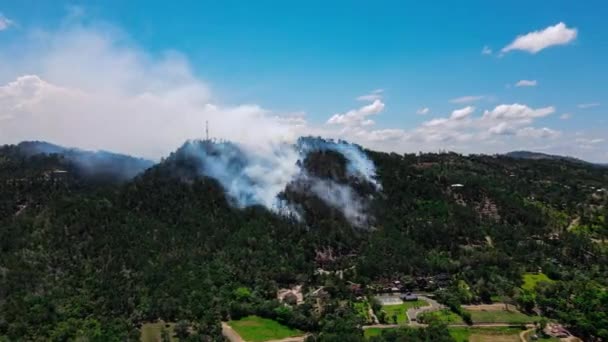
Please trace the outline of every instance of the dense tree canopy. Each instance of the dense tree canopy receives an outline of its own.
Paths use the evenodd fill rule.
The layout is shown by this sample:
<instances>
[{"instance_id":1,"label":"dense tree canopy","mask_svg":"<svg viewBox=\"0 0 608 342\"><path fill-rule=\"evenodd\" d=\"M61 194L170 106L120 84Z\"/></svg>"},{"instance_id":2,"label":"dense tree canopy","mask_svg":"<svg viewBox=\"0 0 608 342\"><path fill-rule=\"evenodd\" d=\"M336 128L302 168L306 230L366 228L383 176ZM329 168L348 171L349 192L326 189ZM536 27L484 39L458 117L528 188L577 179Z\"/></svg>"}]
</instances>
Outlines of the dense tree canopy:
<instances>
[{"instance_id":1,"label":"dense tree canopy","mask_svg":"<svg viewBox=\"0 0 608 342\"><path fill-rule=\"evenodd\" d=\"M339 336L355 341L362 339L361 324L352 307L342 301L353 297L347 282L373 286L388 279L400 279L413 289L435 290L426 280L442 274L448 279L446 299L457 304L486 301L496 294L518 298L526 306L521 289L523 273L541 270L556 281L549 286L540 286L528 295L531 307L538 306L546 316L556 318L584 337L608 338L607 301L606 193L598 190L608 187L608 169L562 160L520 160L497 156L463 156L451 153L407 155L368 152L375 163L382 190L372 197L368 227L352 227L339 210L329 207L313 195L285 189L284 198L299 205L305 212L304 220L277 215L261 207L233 208L217 181L196 175L187 161L175 154L130 181L120 182L79 173L77 167L60 155L25 155L15 146L0 147L0 340L70 340L78 337L102 341L138 340L140 324L158 319L187 322L191 327L189 339L219 339L219 321L257 314L312 333L315 339L330 341ZM353 186L362 195L375 191L369 185L348 179L340 154L320 152L311 154L304 164L311 173ZM326 293L322 308L312 298L297 306L283 305L276 300L277 289L301 283L307 293L323 285ZM421 340L448 340L441 326L426 330L397 332L376 339L384 341L403 340L397 334ZM467 284L468 292L459 291L458 283ZM328 275L318 274L321 267Z\"/></svg>"}]
</instances>

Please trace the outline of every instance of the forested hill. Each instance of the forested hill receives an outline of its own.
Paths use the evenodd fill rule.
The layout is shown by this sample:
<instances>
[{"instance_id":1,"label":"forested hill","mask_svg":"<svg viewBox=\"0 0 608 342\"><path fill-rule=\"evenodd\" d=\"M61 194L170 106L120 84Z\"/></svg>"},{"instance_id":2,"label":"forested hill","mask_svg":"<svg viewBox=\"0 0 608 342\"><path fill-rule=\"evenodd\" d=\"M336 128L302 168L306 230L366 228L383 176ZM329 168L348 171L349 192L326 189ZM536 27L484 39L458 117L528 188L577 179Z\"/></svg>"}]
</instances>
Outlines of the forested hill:
<instances>
[{"instance_id":1,"label":"forested hill","mask_svg":"<svg viewBox=\"0 0 608 342\"><path fill-rule=\"evenodd\" d=\"M569 162L579 163L601 167L608 167L608 164L593 163L573 157L549 154L539 152L525 151L513 151L505 154L506 156L518 159L527 159L542 160L544 159L570 161Z\"/></svg>"},{"instance_id":2,"label":"forested hill","mask_svg":"<svg viewBox=\"0 0 608 342\"><path fill-rule=\"evenodd\" d=\"M608 293L607 203L608 169L562 160L516 159L504 156L464 156L452 153L405 155L365 151L375 166L375 178L353 172L350 144L332 149L308 142L306 157L298 162L302 175L291 180L278 196L285 207L266 207L258 192L239 192L229 187L244 184L255 186L256 174L238 162L238 149L209 141L187 144L157 165L146 165L135 178L96 177L80 171L83 167L60 151L48 153L25 153L20 146L0 147L0 340L137 340L141 324L159 319L190 322L193 340L221 340L219 322L252 314L275 319L286 325L309 332L320 341L362 341L361 323L351 304L353 283L370 292L397 278L411 290L438 291L439 297L451 305L490 301L497 296L513 300L525 310L535 310L550 318L557 319L582 337L608 339ZM308 295L303 305L281 305L276 299L277 289L303 284L305 294L323 286L323 301ZM214 156L240 176L237 183L224 183L219 175L212 177L204 163ZM530 291L522 289L522 274L541 271L553 281ZM202 160L193 159L185 151L193 148L206 154Z\"/></svg>"}]
</instances>

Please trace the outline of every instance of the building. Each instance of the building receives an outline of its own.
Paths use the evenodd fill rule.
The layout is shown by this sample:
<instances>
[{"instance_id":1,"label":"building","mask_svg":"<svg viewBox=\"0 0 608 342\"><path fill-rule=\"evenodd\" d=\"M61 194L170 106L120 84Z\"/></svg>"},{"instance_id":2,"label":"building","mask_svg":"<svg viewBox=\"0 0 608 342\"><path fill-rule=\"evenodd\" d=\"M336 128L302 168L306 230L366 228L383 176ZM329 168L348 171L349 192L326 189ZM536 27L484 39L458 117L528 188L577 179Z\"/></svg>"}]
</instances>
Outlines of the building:
<instances>
[{"instance_id":1,"label":"building","mask_svg":"<svg viewBox=\"0 0 608 342\"><path fill-rule=\"evenodd\" d=\"M407 294L402 294L400 297L401 300L406 301L416 301L418 300L418 296L416 294L410 293L405 293Z\"/></svg>"}]
</instances>

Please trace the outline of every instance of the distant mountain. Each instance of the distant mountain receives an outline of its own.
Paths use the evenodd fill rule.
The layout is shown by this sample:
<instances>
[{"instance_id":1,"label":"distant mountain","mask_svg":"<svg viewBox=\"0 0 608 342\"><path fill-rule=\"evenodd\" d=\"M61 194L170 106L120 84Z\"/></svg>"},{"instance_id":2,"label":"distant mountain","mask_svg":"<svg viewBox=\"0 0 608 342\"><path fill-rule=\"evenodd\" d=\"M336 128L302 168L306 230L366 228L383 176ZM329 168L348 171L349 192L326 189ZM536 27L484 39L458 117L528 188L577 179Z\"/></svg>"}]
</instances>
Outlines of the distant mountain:
<instances>
[{"instance_id":1,"label":"distant mountain","mask_svg":"<svg viewBox=\"0 0 608 342\"><path fill-rule=\"evenodd\" d=\"M583 160L573 157L548 154L540 152L526 151L512 151L503 155L513 158L518 159L543 160L558 160L565 161L582 164L599 166L602 167L608 167L608 164L602 164L594 163Z\"/></svg>"},{"instance_id":2,"label":"distant mountain","mask_svg":"<svg viewBox=\"0 0 608 342\"><path fill-rule=\"evenodd\" d=\"M97 151L90 151L74 148L70 148L42 141L24 141L17 145L19 152L27 156L33 156L39 154L54 155L52 154L60 155L69 162L73 163L81 174L88 177L98 177L113 178L119 180L127 180L132 178L155 164L153 161L122 154L115 153L101 150Z\"/></svg>"}]
</instances>

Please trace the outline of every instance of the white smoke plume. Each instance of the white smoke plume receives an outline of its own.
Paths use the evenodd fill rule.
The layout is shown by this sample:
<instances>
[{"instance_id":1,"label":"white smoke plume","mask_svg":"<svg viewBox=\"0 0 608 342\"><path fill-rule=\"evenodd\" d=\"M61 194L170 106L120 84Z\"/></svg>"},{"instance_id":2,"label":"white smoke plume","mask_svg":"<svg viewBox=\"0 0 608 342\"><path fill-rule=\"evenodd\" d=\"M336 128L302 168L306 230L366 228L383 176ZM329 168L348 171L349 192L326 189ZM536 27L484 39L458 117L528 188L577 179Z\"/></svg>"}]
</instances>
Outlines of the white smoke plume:
<instances>
[{"instance_id":1,"label":"white smoke plume","mask_svg":"<svg viewBox=\"0 0 608 342\"><path fill-rule=\"evenodd\" d=\"M255 205L262 205L275 212L288 214L299 218L303 216L297 205L285 202L280 195L292 182L298 185L292 188L299 192L313 194L330 206L340 211L352 225L362 227L369 221L366 213L367 202L348 185L329 179L322 179L312 175L301 165L310 153L331 150L341 154L345 157L348 176L357 180L370 183L377 189L381 188L375 178L375 169L373 164L359 147L345 142L328 141L318 138L302 138L295 144L278 144L272 146L272 152L261 152L246 146L228 142L188 141L176 154L180 157L196 161L198 173L215 179L220 183L235 206L242 208Z\"/></svg>"},{"instance_id":2,"label":"white smoke plume","mask_svg":"<svg viewBox=\"0 0 608 342\"><path fill-rule=\"evenodd\" d=\"M3 46L0 55L0 84L0 143L17 143L27 140L47 141L65 146L93 150L104 150L125 153L158 161L187 141L205 136L205 121L210 123L212 136L234 142L239 145L217 144L215 153L207 153L193 145L185 147L205 161L201 173L218 180L236 206L262 205L276 211L281 207L277 195L302 172L297 162L314 149L330 149L345 155L349 174L379 186L374 179L374 166L357 147L344 143L318 142L316 146L297 144L297 138L306 128L302 118L273 113L257 105L245 104L235 105L219 103L205 82L196 77L186 58L172 50L157 55L146 53L130 41L119 31L106 25L97 27L71 23L54 32L37 31L15 46ZM314 192L328 204L344 212L345 217L357 225L363 213L354 192L342 185L314 180ZM238 168L233 163L237 153L240 159Z\"/></svg>"}]
</instances>

